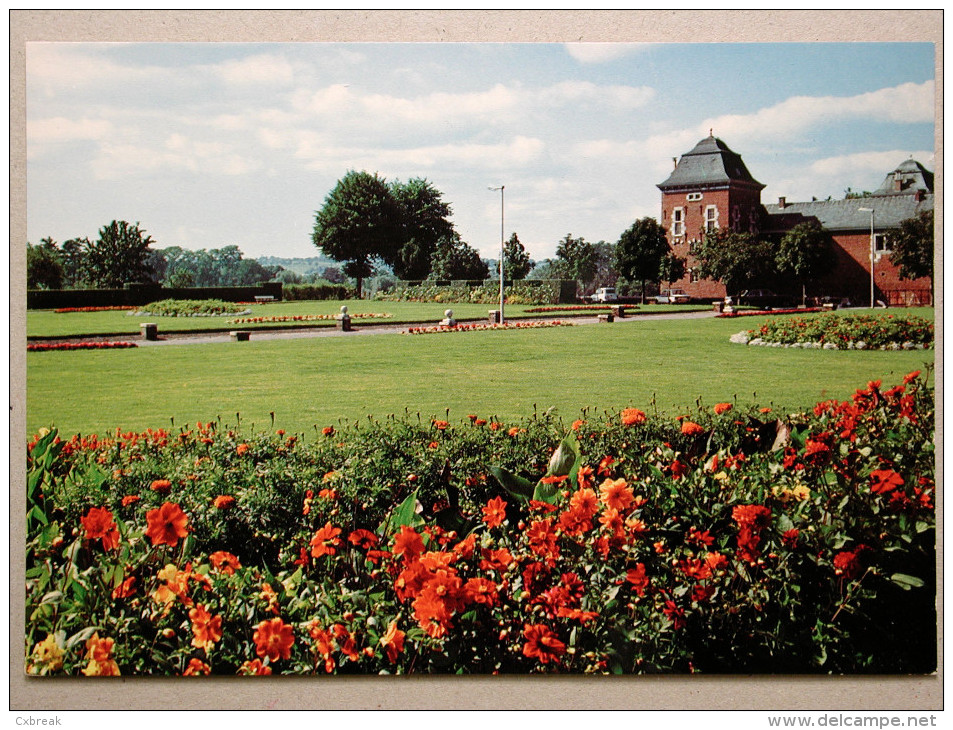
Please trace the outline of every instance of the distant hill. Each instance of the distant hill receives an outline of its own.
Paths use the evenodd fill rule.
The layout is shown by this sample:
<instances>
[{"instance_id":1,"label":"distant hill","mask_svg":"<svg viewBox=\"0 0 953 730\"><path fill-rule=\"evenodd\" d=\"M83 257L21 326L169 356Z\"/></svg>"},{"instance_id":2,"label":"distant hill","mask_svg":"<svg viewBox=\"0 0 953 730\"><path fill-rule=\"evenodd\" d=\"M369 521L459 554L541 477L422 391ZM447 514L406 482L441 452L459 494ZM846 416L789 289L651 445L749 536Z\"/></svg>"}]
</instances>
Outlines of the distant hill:
<instances>
[{"instance_id":1,"label":"distant hill","mask_svg":"<svg viewBox=\"0 0 953 730\"><path fill-rule=\"evenodd\" d=\"M264 266L280 266L285 269L299 274L303 276L313 272L319 272L328 267L335 267L340 268L343 264L328 258L319 256L315 257L301 258L287 258L271 256L264 256L257 259L260 264Z\"/></svg>"}]
</instances>

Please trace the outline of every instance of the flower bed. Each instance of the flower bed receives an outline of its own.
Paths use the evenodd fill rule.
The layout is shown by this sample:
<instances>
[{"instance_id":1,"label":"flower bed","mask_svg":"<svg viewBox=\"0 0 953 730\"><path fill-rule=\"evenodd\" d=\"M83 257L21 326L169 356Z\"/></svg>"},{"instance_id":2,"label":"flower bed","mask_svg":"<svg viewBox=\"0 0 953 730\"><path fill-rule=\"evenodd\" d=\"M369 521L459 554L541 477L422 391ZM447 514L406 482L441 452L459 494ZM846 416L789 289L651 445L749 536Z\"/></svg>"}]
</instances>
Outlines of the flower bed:
<instances>
[{"instance_id":1,"label":"flower bed","mask_svg":"<svg viewBox=\"0 0 953 730\"><path fill-rule=\"evenodd\" d=\"M798 314L816 313L826 311L822 308L801 308L797 309L752 310L742 311L724 312L715 316L722 318L732 318L750 316L764 316L775 315Z\"/></svg>"},{"instance_id":2,"label":"flower bed","mask_svg":"<svg viewBox=\"0 0 953 730\"><path fill-rule=\"evenodd\" d=\"M137 308L133 306L89 306L87 307L70 307L54 309L55 313L66 313L89 312L114 311L123 311L134 310Z\"/></svg>"},{"instance_id":3,"label":"flower bed","mask_svg":"<svg viewBox=\"0 0 953 730\"><path fill-rule=\"evenodd\" d=\"M494 330L529 329L565 326L573 326L572 322L551 321L549 322L521 322L497 324L472 324L440 325L424 327L410 327L401 334L427 334L451 332L464 332Z\"/></svg>"},{"instance_id":4,"label":"flower bed","mask_svg":"<svg viewBox=\"0 0 953 730\"><path fill-rule=\"evenodd\" d=\"M738 333L731 338L731 342L756 346L791 347L810 349L891 350L929 349L933 347L934 335L934 324L920 317L891 315L846 315L826 314L811 318L789 318L766 322L757 328Z\"/></svg>"},{"instance_id":5,"label":"flower bed","mask_svg":"<svg viewBox=\"0 0 953 730\"><path fill-rule=\"evenodd\" d=\"M601 305L572 305L550 306L529 308L524 311L527 313L565 312L586 311L600 311L611 310L614 306L603 304ZM626 306L634 309L633 305L615 305L618 306Z\"/></svg>"},{"instance_id":6,"label":"flower bed","mask_svg":"<svg viewBox=\"0 0 953 730\"><path fill-rule=\"evenodd\" d=\"M212 422L188 428L60 439L55 431L37 434L27 449L26 672L41 675L303 674L809 672L930 673L936 668L933 392L916 372L892 389L871 382L845 402L826 401L808 412L776 420L762 410L723 402L676 419L649 415L636 408L562 427L549 413L511 426L473 415L459 423L402 419L326 428L310 437L277 433L244 434Z\"/></svg>"},{"instance_id":7,"label":"flower bed","mask_svg":"<svg viewBox=\"0 0 953 730\"><path fill-rule=\"evenodd\" d=\"M150 303L143 308L130 313L135 315L146 316L193 317L226 316L238 314L249 314L251 310L244 305L211 299L207 300L183 300L169 299Z\"/></svg>"},{"instance_id":8,"label":"flower bed","mask_svg":"<svg viewBox=\"0 0 953 730\"><path fill-rule=\"evenodd\" d=\"M238 318L227 321L231 324L248 324L271 323L304 322L315 321L332 321L338 319L340 315L328 314L318 314L316 315L284 315ZM389 313L355 313L348 315L353 319L386 319L394 316Z\"/></svg>"},{"instance_id":9,"label":"flower bed","mask_svg":"<svg viewBox=\"0 0 953 730\"><path fill-rule=\"evenodd\" d=\"M47 344L45 343L27 344L27 352L35 352L77 350L123 349L138 347L137 343L124 341L106 341L98 342L95 341L91 342L71 342Z\"/></svg>"}]
</instances>

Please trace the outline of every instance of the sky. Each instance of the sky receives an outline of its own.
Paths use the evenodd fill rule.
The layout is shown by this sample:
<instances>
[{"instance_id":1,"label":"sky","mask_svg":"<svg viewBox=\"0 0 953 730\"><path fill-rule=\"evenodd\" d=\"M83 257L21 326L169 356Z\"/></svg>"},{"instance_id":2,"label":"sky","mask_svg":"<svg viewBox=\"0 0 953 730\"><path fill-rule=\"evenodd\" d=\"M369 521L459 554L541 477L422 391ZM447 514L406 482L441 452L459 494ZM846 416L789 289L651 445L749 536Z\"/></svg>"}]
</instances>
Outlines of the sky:
<instances>
[{"instance_id":1,"label":"sky","mask_svg":"<svg viewBox=\"0 0 953 730\"><path fill-rule=\"evenodd\" d=\"M451 219L463 239L487 258L498 257L501 237L515 232L534 260L550 258L565 235L614 243L636 219L660 216L660 183L671 173L673 162L711 132L741 156L754 178L764 184L762 203L844 197L845 190L874 190L895 167L911 156L934 171L934 47L928 43L854 43L753 44L493 43L27 43L27 237L30 242L90 237L114 219L140 223L159 249L169 246L197 249L237 245L247 258L319 256L311 240L315 215L338 180L351 169L376 173L388 181L426 178L453 208Z\"/></svg>"}]
</instances>

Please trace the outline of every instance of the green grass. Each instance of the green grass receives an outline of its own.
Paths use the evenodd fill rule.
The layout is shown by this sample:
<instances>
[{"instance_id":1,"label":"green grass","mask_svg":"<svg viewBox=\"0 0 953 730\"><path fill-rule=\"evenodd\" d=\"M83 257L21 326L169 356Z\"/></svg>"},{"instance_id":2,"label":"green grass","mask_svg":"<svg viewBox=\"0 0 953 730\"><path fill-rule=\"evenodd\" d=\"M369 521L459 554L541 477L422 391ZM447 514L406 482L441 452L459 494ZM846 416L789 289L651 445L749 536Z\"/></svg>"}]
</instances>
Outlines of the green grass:
<instances>
[{"instance_id":1,"label":"green grass","mask_svg":"<svg viewBox=\"0 0 953 730\"><path fill-rule=\"evenodd\" d=\"M756 348L730 344L730 334L757 326L761 319L754 317L737 319L663 320L647 318L608 325L588 325L541 330L497 331L410 336L397 334L234 343L145 347L127 350L27 353L27 433L54 424L65 434L168 427L221 418L228 425L250 424L269 429L273 411L275 427L299 432L336 423L406 413L461 420L471 413L511 422L553 407L567 421L578 417L584 409L613 411L630 406L673 415L727 400L773 407L780 412L806 409L822 399L845 399L873 378L895 385L905 373L933 363L934 351L866 352ZM367 312L382 307L371 301Z\"/></svg>"},{"instance_id":2,"label":"green grass","mask_svg":"<svg viewBox=\"0 0 953 730\"><path fill-rule=\"evenodd\" d=\"M236 325L227 323L238 315L218 317L160 317L148 315L132 315L124 311L57 313L53 310L30 310L27 315L27 336L31 338L78 337L89 335L114 335L118 337L132 337L140 334L140 322L156 322L160 333L211 331L226 331L235 329ZM462 321L486 321L490 310L498 307L486 304L391 302L360 300L342 301L291 301L248 306L252 313L243 316L253 317L327 314L338 315L342 305L346 305L350 314L367 313L386 313L394 315L387 319L354 319L354 326L382 324L425 323L437 324L443 317L446 309L452 309L455 319ZM529 314L525 310L535 308L531 305L506 305L505 317L551 317L566 318L586 314L578 312L564 312ZM321 327L334 327L333 320L299 323L241 324L242 329ZM646 305L638 311L646 313L684 311L709 307L675 307Z\"/></svg>"}]
</instances>

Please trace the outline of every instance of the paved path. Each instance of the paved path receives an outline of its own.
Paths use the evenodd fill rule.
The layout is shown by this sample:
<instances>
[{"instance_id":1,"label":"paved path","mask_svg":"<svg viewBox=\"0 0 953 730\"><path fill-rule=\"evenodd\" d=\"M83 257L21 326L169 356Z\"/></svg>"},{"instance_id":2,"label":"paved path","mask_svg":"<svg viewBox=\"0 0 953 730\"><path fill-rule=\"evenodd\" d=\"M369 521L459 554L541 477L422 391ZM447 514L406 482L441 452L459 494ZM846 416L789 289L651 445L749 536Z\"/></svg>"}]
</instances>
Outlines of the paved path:
<instances>
[{"instance_id":1,"label":"paved path","mask_svg":"<svg viewBox=\"0 0 953 730\"><path fill-rule=\"evenodd\" d=\"M344 332L334 327L321 327L287 330L249 330L251 340L280 340L325 337L352 337L379 334L394 334L406 331L412 327L438 326L436 321L395 325L364 325L352 323L352 331ZM163 335L160 330L158 341L147 341L136 335L129 339L141 346L160 346L219 343L232 341L229 332ZM617 318L611 325L623 326L630 323L656 320L709 318L716 315L714 311L631 314L623 318ZM563 318L535 318L507 319L506 322L538 322L567 321L577 325L598 324L598 317L576 317ZM460 324L474 324L479 322L465 321Z\"/></svg>"}]
</instances>

